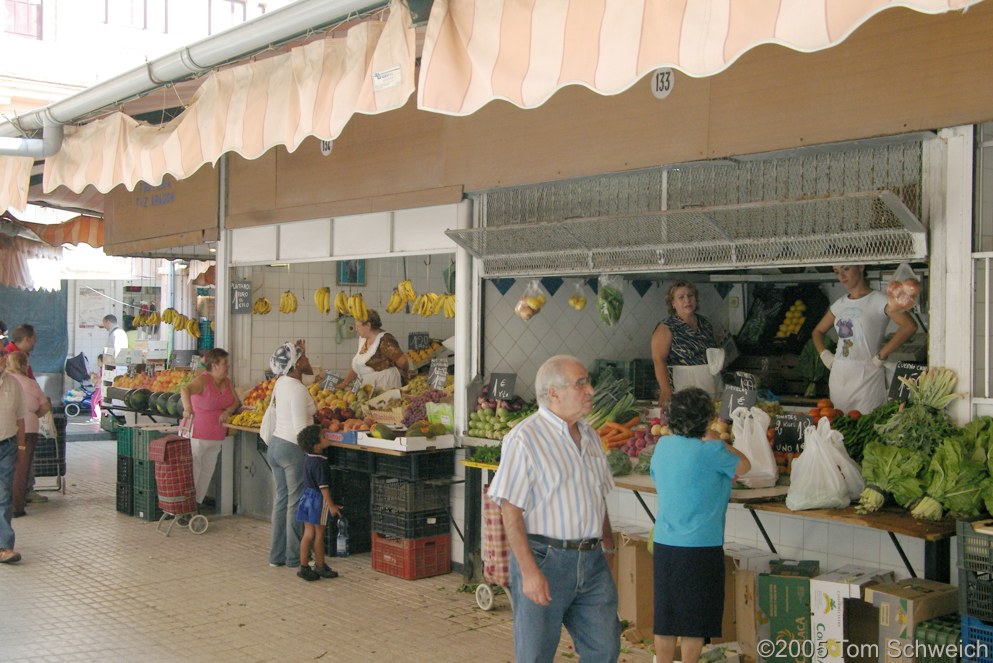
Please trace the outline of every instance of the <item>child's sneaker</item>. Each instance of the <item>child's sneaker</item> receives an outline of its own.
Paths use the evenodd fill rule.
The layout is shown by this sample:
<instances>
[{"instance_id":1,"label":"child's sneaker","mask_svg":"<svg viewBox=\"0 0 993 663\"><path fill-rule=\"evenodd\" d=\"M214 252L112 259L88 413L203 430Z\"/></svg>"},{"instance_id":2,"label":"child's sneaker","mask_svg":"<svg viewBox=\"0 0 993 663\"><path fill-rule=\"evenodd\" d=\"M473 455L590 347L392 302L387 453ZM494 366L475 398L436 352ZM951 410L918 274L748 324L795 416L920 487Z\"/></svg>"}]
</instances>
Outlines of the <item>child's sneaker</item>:
<instances>
[{"instance_id":1,"label":"child's sneaker","mask_svg":"<svg viewBox=\"0 0 993 663\"><path fill-rule=\"evenodd\" d=\"M314 581L319 580L321 576L316 572L312 569L306 566L302 566L297 572L297 576L307 581Z\"/></svg>"},{"instance_id":2,"label":"child's sneaker","mask_svg":"<svg viewBox=\"0 0 993 663\"><path fill-rule=\"evenodd\" d=\"M329 579L338 577L339 574L328 566L329 565L324 565L323 568L315 568L314 572L320 577Z\"/></svg>"}]
</instances>

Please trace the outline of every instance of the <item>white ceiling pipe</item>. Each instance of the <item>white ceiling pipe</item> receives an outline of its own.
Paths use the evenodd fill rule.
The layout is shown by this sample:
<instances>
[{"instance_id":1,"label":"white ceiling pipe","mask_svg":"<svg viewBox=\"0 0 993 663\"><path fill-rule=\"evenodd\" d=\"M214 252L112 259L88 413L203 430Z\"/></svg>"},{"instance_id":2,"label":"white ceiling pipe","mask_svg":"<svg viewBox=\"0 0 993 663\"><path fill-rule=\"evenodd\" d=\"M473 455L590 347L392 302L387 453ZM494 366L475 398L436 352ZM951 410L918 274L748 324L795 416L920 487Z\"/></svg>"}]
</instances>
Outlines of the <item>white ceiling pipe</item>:
<instances>
[{"instance_id":1,"label":"white ceiling pipe","mask_svg":"<svg viewBox=\"0 0 993 663\"><path fill-rule=\"evenodd\" d=\"M46 127L45 136L56 125L68 124L108 107L114 106L162 87L263 49L273 44L280 44L310 31L338 23L352 15L385 6L386 0L299 0L291 4L185 47L47 106L18 116L14 122L0 122L0 137L17 137L18 141L39 140L19 138L26 132ZM20 145L0 144L0 155L27 156Z\"/></svg>"},{"instance_id":2,"label":"white ceiling pipe","mask_svg":"<svg viewBox=\"0 0 993 663\"><path fill-rule=\"evenodd\" d=\"M7 137L0 137L0 155L9 156L29 157L37 159L51 156L59 150L63 139L64 130L61 124L46 123L43 132L43 137L39 139L27 139Z\"/></svg>"}]
</instances>

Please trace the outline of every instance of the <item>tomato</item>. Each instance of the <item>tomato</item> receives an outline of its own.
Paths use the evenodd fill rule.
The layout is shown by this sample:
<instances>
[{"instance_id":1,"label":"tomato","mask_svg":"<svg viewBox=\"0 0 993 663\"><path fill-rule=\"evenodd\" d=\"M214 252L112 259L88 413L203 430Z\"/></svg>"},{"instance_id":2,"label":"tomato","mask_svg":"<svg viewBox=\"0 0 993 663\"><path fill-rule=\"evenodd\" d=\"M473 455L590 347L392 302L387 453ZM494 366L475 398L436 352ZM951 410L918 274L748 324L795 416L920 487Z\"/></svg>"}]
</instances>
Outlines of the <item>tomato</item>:
<instances>
[{"instance_id":1,"label":"tomato","mask_svg":"<svg viewBox=\"0 0 993 663\"><path fill-rule=\"evenodd\" d=\"M817 413L822 417L826 417L830 419L835 416L835 410L830 407L822 407Z\"/></svg>"},{"instance_id":2,"label":"tomato","mask_svg":"<svg viewBox=\"0 0 993 663\"><path fill-rule=\"evenodd\" d=\"M855 420L859 419L862 415L860 411L856 410L850 410L847 415L850 419Z\"/></svg>"},{"instance_id":3,"label":"tomato","mask_svg":"<svg viewBox=\"0 0 993 663\"><path fill-rule=\"evenodd\" d=\"M845 414L842 410L838 409L834 409L833 412L832 417L835 418L845 416Z\"/></svg>"},{"instance_id":4,"label":"tomato","mask_svg":"<svg viewBox=\"0 0 993 663\"><path fill-rule=\"evenodd\" d=\"M819 399L817 402L817 408L829 408L833 409L834 407L833 403L830 399L824 398L826 399Z\"/></svg>"},{"instance_id":5,"label":"tomato","mask_svg":"<svg viewBox=\"0 0 993 663\"><path fill-rule=\"evenodd\" d=\"M813 408L808 411L809 416L817 418L820 414L820 410L817 408Z\"/></svg>"}]
</instances>

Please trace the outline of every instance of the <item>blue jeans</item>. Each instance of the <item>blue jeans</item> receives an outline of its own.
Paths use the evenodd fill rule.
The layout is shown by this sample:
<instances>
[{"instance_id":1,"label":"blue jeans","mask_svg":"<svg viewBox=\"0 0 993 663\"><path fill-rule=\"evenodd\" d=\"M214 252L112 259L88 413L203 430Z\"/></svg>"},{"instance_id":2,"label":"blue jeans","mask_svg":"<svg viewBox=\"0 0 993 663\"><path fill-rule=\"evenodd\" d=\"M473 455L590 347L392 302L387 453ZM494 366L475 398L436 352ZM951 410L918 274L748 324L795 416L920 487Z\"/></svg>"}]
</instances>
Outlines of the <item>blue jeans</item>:
<instances>
[{"instance_id":1,"label":"blue jeans","mask_svg":"<svg viewBox=\"0 0 993 663\"><path fill-rule=\"evenodd\" d=\"M605 558L599 547L591 551L563 550L535 542L528 542L540 570L548 581L551 603L545 606L534 603L523 594L520 567L514 555L510 556L510 589L513 600L513 613L516 663L550 662L554 659L564 625L572 638L582 663L615 663L620 653L620 623L617 616L617 590Z\"/></svg>"},{"instance_id":2,"label":"blue jeans","mask_svg":"<svg viewBox=\"0 0 993 663\"><path fill-rule=\"evenodd\" d=\"M271 547L269 558L270 564L284 564L289 567L298 566L300 557L300 542L304 526L296 521L296 510L304 485L304 465L305 453L297 444L288 442L278 437L273 437L268 446L267 457L274 478L275 490L271 523L272 523Z\"/></svg>"},{"instance_id":3,"label":"blue jeans","mask_svg":"<svg viewBox=\"0 0 993 663\"><path fill-rule=\"evenodd\" d=\"M13 549L15 542L15 534L11 525L13 512L12 505L14 476L17 458L17 447L16 438L10 438L5 441L0 441L0 548Z\"/></svg>"}]
</instances>

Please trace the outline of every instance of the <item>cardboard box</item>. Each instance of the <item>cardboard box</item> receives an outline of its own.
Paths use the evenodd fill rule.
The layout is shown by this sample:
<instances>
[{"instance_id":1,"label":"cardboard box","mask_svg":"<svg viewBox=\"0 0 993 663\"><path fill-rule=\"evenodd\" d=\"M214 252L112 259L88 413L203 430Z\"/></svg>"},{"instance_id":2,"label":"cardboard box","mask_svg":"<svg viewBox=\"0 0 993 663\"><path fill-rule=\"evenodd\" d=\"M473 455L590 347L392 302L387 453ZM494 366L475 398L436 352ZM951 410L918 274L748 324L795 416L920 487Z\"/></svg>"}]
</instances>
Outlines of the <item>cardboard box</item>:
<instances>
[{"instance_id":1,"label":"cardboard box","mask_svg":"<svg viewBox=\"0 0 993 663\"><path fill-rule=\"evenodd\" d=\"M857 614L861 605L870 607L863 599L864 591L868 586L896 581L892 571L849 565L810 580L811 610L811 624L813 640L814 661L840 663L846 660L846 643L852 643L846 632L846 622L857 621L865 615ZM876 635L867 642L874 642L879 639ZM865 632L856 630L856 636Z\"/></svg>"},{"instance_id":2,"label":"cardboard box","mask_svg":"<svg viewBox=\"0 0 993 663\"><path fill-rule=\"evenodd\" d=\"M359 431L358 444L362 446L394 450L404 452L420 451L432 449L449 449L455 447L455 438L454 434L439 435L432 438L422 437L399 437L393 440L389 440L371 437L368 433Z\"/></svg>"},{"instance_id":3,"label":"cardboard box","mask_svg":"<svg viewBox=\"0 0 993 663\"><path fill-rule=\"evenodd\" d=\"M879 609L879 661L886 663L912 663L916 661L916 656L906 656L903 648L912 646L914 641L914 631L917 625L929 619L958 612L958 590L956 586L920 578L911 578L893 583L876 585L867 589L865 599Z\"/></svg>"},{"instance_id":4,"label":"cardboard box","mask_svg":"<svg viewBox=\"0 0 993 663\"><path fill-rule=\"evenodd\" d=\"M323 430L322 433L325 439L335 442L350 444L357 444L358 438L358 431L335 431Z\"/></svg>"},{"instance_id":5,"label":"cardboard box","mask_svg":"<svg viewBox=\"0 0 993 663\"><path fill-rule=\"evenodd\" d=\"M757 642L754 599L757 574L769 571L769 561L780 557L768 551L744 544L732 543L725 543L725 593L724 610L721 637L712 639L713 643L738 641L746 653L751 652L750 656L754 659ZM741 604L741 613L739 617L739 604ZM739 585L741 596L739 601Z\"/></svg>"},{"instance_id":6,"label":"cardboard box","mask_svg":"<svg viewBox=\"0 0 993 663\"><path fill-rule=\"evenodd\" d=\"M652 638L654 619L654 580L653 557L647 548L648 534L646 530L613 531L617 551L616 558L618 601L618 616L637 628L642 638Z\"/></svg>"},{"instance_id":7,"label":"cardboard box","mask_svg":"<svg viewBox=\"0 0 993 663\"><path fill-rule=\"evenodd\" d=\"M773 560L770 564L770 573L759 575L757 588L759 612L757 619L759 623L758 634L760 640L769 639L776 643L787 643L793 641L809 644L811 638L810 619L810 578L819 574L819 562L815 560ZM797 656L780 656L787 651L777 646L774 656L766 657L759 656L756 660L780 663L807 663L810 659L804 654L810 650L800 647L791 651Z\"/></svg>"}]
</instances>

